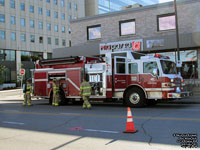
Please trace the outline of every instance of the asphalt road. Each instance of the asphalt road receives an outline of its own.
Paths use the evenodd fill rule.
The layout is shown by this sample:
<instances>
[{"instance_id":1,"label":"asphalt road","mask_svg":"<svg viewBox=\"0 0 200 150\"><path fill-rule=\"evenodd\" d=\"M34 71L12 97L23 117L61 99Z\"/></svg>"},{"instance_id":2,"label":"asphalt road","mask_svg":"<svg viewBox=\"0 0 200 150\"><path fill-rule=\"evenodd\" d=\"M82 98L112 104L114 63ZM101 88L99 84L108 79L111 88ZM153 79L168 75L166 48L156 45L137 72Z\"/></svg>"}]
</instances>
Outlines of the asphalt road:
<instances>
[{"instance_id":1,"label":"asphalt road","mask_svg":"<svg viewBox=\"0 0 200 150\"><path fill-rule=\"evenodd\" d=\"M135 128L139 131L133 134L129 133L122 133L126 130L127 120L127 108L119 104L109 103L111 104L93 103L92 106L92 110L83 110L80 105L70 105L55 107L48 105L48 100L33 100L34 105L30 107L24 107L21 105L22 101L21 97L12 98L10 96L6 97L0 98L0 150L36 150L55 150L59 149L76 150L100 150L104 149L109 150L122 150L145 149L149 150L182 149L180 141L184 143L189 142L189 140L193 140L193 146L196 144L200 145L199 139L200 133L200 104L177 104L163 103L155 106L142 108L131 108Z\"/></svg>"}]
</instances>

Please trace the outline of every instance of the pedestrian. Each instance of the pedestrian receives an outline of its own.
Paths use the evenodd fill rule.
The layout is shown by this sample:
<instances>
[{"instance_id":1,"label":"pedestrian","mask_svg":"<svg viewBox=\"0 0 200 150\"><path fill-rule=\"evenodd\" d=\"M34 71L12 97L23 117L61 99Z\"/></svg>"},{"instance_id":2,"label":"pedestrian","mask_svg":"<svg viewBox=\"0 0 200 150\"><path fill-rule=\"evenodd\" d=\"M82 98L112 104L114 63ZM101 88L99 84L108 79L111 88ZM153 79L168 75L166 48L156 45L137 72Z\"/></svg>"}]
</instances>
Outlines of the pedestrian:
<instances>
[{"instance_id":1,"label":"pedestrian","mask_svg":"<svg viewBox=\"0 0 200 150\"><path fill-rule=\"evenodd\" d=\"M53 98L52 105L54 106L58 106L59 104L59 81L56 79L54 79L53 82Z\"/></svg>"},{"instance_id":2,"label":"pedestrian","mask_svg":"<svg viewBox=\"0 0 200 150\"><path fill-rule=\"evenodd\" d=\"M84 110L86 108L91 109L91 105L89 101L89 98L91 94L91 87L89 82L87 82L85 77L84 76L83 81L80 86L80 94L82 97L84 101L83 104L82 108L83 106Z\"/></svg>"},{"instance_id":3,"label":"pedestrian","mask_svg":"<svg viewBox=\"0 0 200 150\"><path fill-rule=\"evenodd\" d=\"M33 105L31 103L31 98L32 88L30 80L27 80L23 91L24 95L24 99L23 106L27 105L29 106Z\"/></svg>"}]
</instances>

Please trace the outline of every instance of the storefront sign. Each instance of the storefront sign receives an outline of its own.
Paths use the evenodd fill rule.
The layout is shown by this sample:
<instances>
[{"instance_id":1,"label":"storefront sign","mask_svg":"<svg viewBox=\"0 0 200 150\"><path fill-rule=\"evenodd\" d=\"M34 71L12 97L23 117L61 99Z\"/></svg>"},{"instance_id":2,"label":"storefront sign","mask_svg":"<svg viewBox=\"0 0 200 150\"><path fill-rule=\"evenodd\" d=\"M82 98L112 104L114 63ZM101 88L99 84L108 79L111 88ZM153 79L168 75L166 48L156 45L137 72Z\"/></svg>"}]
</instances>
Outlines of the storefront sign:
<instances>
[{"instance_id":1,"label":"storefront sign","mask_svg":"<svg viewBox=\"0 0 200 150\"><path fill-rule=\"evenodd\" d=\"M146 42L147 48L157 48L165 46L164 45L164 39L159 39L155 40L147 40Z\"/></svg>"},{"instance_id":2,"label":"storefront sign","mask_svg":"<svg viewBox=\"0 0 200 150\"><path fill-rule=\"evenodd\" d=\"M143 50L143 44L141 38L140 40L136 40L124 41L115 42L105 43L101 43L100 46L100 54L104 54L108 52L126 51L139 51Z\"/></svg>"}]
</instances>

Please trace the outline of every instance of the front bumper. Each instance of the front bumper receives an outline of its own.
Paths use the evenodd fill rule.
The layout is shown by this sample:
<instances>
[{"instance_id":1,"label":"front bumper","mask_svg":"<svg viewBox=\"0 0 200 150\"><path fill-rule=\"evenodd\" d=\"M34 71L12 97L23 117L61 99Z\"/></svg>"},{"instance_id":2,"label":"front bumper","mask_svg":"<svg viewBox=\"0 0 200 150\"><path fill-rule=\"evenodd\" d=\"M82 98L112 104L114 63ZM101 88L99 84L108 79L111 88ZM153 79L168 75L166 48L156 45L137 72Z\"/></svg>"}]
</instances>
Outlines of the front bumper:
<instances>
[{"instance_id":1,"label":"front bumper","mask_svg":"<svg viewBox=\"0 0 200 150\"><path fill-rule=\"evenodd\" d=\"M167 96L169 99L172 98L181 98L191 96L193 95L193 93L189 91L187 92L173 93L168 93Z\"/></svg>"}]
</instances>

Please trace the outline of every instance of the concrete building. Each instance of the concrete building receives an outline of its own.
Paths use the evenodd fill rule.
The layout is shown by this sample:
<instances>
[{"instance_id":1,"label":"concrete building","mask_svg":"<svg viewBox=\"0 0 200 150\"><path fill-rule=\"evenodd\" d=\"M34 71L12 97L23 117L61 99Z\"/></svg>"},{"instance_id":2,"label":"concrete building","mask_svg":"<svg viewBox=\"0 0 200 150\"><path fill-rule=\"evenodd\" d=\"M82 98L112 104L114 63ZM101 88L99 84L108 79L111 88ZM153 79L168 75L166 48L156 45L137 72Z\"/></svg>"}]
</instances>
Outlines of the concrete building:
<instances>
[{"instance_id":1,"label":"concrete building","mask_svg":"<svg viewBox=\"0 0 200 150\"><path fill-rule=\"evenodd\" d=\"M142 6L151 5L158 3L159 3L159 0L147 0L149 1L141 0L85 0L86 17L87 16L93 16L95 15L107 13L116 11L120 11L120 10L132 7L135 7L135 5L139 5L138 4Z\"/></svg>"},{"instance_id":2,"label":"concrete building","mask_svg":"<svg viewBox=\"0 0 200 150\"><path fill-rule=\"evenodd\" d=\"M5 77L5 82L16 81L18 72L22 67L26 69L26 78L30 77L30 68L34 67L33 61L39 57L44 58L50 58L52 53L52 49L60 47L66 47L71 46L71 37L70 20L79 18L85 16L85 0L20 0L0 0L0 56L0 63L6 66ZM4 53L7 56L2 57Z\"/></svg>"},{"instance_id":3,"label":"concrete building","mask_svg":"<svg viewBox=\"0 0 200 150\"><path fill-rule=\"evenodd\" d=\"M107 51L122 50L126 49L135 50L148 54L161 53L165 55L170 55L172 60L177 61L177 55L176 50L177 46L176 41L176 31L174 7L173 2L169 2L167 3L159 4L129 9L117 12L82 18L71 21L71 28L72 32L71 36L72 44L72 48L65 48L55 49L53 53L54 58L58 57L82 55L96 55L100 54L100 51ZM186 79L200 79L200 14L199 12L200 0L183 0L177 2L179 32L180 48L180 54L182 65L182 76Z\"/></svg>"}]
</instances>

